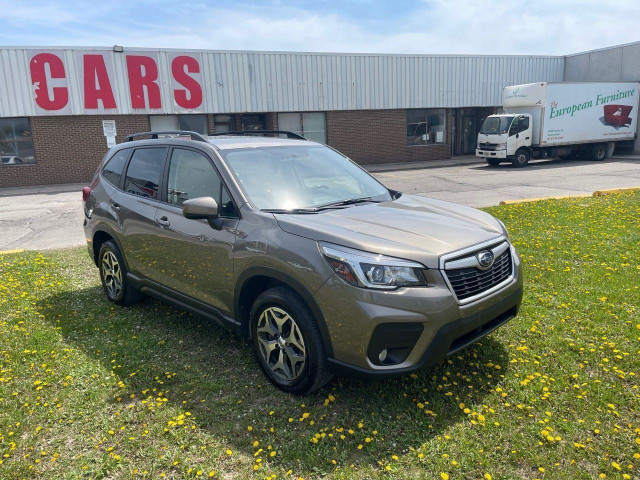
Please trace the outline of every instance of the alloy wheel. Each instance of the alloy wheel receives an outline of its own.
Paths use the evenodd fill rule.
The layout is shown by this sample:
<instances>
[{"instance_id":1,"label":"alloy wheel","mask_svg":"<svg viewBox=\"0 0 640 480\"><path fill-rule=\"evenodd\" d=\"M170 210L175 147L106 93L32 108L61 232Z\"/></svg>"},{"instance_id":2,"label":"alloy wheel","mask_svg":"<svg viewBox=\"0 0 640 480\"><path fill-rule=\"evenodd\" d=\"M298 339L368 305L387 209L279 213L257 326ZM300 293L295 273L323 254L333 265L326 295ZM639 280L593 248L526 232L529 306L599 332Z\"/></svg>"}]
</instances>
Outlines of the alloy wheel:
<instances>
[{"instance_id":1,"label":"alloy wheel","mask_svg":"<svg viewBox=\"0 0 640 480\"><path fill-rule=\"evenodd\" d=\"M304 370L306 359L306 352L304 340L300 329L292 317L283 309L276 307L268 307L261 313L257 323L256 335L262 357L272 372L279 380L289 382L299 377Z\"/></svg>"},{"instance_id":2,"label":"alloy wheel","mask_svg":"<svg viewBox=\"0 0 640 480\"><path fill-rule=\"evenodd\" d=\"M110 298L114 299L118 298L122 290L122 271L119 263L115 255L110 251L106 251L102 258L101 270L107 292Z\"/></svg>"}]
</instances>

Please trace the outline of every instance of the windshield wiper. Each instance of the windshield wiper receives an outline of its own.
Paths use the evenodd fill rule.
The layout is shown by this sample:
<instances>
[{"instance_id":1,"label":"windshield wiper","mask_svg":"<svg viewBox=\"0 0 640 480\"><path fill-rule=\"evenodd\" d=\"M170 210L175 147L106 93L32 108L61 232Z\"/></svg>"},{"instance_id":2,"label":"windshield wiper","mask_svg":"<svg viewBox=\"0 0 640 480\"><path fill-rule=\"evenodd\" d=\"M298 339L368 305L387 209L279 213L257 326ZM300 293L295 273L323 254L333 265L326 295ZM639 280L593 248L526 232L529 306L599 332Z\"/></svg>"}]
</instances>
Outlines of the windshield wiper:
<instances>
[{"instance_id":1,"label":"windshield wiper","mask_svg":"<svg viewBox=\"0 0 640 480\"><path fill-rule=\"evenodd\" d=\"M376 200L369 196L370 197L363 197L350 199L346 200L317 206L316 209L319 209L335 207L349 205L366 202L371 202L380 203L380 201Z\"/></svg>"},{"instance_id":2,"label":"windshield wiper","mask_svg":"<svg viewBox=\"0 0 640 480\"><path fill-rule=\"evenodd\" d=\"M295 208L293 209L261 209L262 212L277 214L309 214L318 212L318 208Z\"/></svg>"},{"instance_id":3,"label":"windshield wiper","mask_svg":"<svg viewBox=\"0 0 640 480\"><path fill-rule=\"evenodd\" d=\"M288 209L261 209L262 212L281 214L303 214L316 213L322 210L337 208L358 203L371 202L380 203L380 201L371 199L373 197L362 197L322 205L311 207Z\"/></svg>"}]
</instances>

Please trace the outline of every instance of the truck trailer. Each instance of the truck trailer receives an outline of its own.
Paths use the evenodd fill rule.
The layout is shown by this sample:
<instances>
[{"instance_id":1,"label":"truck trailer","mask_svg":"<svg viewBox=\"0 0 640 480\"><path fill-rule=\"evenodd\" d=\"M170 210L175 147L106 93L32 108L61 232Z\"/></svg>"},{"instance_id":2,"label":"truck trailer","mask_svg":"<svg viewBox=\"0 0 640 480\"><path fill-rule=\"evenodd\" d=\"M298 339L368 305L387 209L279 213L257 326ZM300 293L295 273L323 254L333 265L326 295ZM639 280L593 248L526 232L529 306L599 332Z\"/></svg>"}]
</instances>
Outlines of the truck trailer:
<instances>
[{"instance_id":1,"label":"truck trailer","mask_svg":"<svg viewBox=\"0 0 640 480\"><path fill-rule=\"evenodd\" d=\"M525 167L531 158L573 158L579 152L585 153L591 160L603 160L611 155L617 142L633 140L636 134L639 88L639 84L634 82L616 83L611 82L589 83L585 82L567 83L553 83L542 82L505 87L503 93L503 112L486 118L478 135L476 156L484 158L490 166L496 166L503 162L510 162L516 167Z\"/></svg>"}]
</instances>

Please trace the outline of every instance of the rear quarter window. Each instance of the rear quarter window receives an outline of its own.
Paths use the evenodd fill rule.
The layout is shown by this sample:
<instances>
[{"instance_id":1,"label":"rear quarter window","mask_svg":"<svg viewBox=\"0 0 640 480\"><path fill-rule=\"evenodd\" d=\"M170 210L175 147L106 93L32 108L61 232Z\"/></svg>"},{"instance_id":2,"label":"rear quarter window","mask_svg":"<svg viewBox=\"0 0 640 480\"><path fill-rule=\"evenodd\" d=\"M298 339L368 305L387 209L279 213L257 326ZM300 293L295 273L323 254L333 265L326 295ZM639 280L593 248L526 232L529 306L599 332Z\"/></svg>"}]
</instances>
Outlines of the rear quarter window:
<instances>
[{"instance_id":1,"label":"rear quarter window","mask_svg":"<svg viewBox=\"0 0 640 480\"><path fill-rule=\"evenodd\" d=\"M108 182L114 186L119 187L122 174L131 150L129 149L124 149L115 153L103 168L102 171L102 177Z\"/></svg>"}]
</instances>

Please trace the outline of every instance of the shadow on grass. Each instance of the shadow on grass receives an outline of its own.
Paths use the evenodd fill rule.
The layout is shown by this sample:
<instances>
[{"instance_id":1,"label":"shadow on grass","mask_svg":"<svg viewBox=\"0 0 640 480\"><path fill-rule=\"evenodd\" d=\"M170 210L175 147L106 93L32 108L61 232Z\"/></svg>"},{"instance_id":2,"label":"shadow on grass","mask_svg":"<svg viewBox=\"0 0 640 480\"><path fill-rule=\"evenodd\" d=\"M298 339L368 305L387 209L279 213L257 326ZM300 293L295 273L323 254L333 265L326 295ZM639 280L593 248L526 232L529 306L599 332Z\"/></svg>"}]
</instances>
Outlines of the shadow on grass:
<instances>
[{"instance_id":1,"label":"shadow on grass","mask_svg":"<svg viewBox=\"0 0 640 480\"><path fill-rule=\"evenodd\" d=\"M479 405L488 392L496 386L508 368L508 357L502 346L490 337L445 362L403 377L385 380L362 380L335 378L329 386L307 397L296 397L282 393L266 381L253 357L249 342L208 321L150 299L130 308L120 308L107 301L99 286L56 294L40 302L41 314L62 333L63 338L116 374L126 384L110 400L115 404L117 395L126 400L132 392L139 398L148 389L151 396L161 390L170 403L192 412L198 426L236 451L245 451L250 457L255 451L252 442L258 438L262 445L272 444L278 450L277 463L320 474L333 470L332 458L342 465L370 464L420 446L466 416L458 406L460 402ZM321 431L335 434L314 444L309 440ZM334 428L344 428L345 440L340 440ZM376 435L375 444L367 445L363 439ZM324 405L329 393L337 399ZM303 412L310 412L308 419L300 422Z\"/></svg>"}]
</instances>

